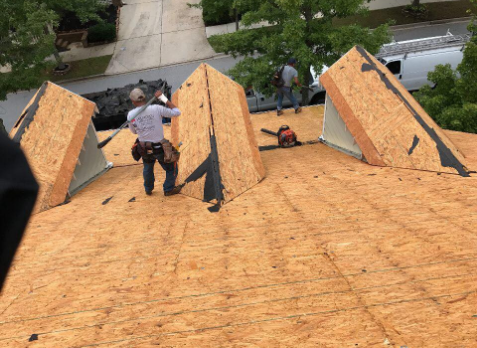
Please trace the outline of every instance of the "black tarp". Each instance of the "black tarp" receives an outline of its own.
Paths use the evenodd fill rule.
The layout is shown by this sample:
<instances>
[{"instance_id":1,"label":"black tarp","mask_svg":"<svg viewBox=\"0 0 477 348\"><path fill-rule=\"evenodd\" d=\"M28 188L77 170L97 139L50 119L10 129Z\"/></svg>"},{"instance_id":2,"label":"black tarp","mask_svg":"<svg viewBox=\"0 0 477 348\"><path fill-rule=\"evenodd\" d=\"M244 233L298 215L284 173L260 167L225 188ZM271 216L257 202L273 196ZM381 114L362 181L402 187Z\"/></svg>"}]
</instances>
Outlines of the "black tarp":
<instances>
[{"instance_id":1,"label":"black tarp","mask_svg":"<svg viewBox=\"0 0 477 348\"><path fill-rule=\"evenodd\" d=\"M11 263L22 237L35 203L38 192L38 185L32 173L25 157L19 146L12 141L5 135L0 132L0 292L2 288Z\"/></svg>"}]
</instances>

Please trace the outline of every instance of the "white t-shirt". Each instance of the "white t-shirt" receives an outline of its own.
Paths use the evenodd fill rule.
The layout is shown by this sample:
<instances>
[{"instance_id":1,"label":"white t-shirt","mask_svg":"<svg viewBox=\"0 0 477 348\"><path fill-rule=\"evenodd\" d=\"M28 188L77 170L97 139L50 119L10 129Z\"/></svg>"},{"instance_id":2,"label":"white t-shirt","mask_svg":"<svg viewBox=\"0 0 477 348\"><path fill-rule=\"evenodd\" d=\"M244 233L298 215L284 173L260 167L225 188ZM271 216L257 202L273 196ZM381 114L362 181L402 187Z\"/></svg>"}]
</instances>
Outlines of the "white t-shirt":
<instances>
[{"instance_id":1,"label":"white t-shirt","mask_svg":"<svg viewBox=\"0 0 477 348\"><path fill-rule=\"evenodd\" d=\"M162 122L162 118L178 117L182 114L178 108L170 109L160 105L149 105L141 114L136 117L136 115L140 109L140 107L135 108L128 113L128 121L134 120L129 125L131 132L138 135L139 141L157 143L164 139L164 134Z\"/></svg>"}]
</instances>

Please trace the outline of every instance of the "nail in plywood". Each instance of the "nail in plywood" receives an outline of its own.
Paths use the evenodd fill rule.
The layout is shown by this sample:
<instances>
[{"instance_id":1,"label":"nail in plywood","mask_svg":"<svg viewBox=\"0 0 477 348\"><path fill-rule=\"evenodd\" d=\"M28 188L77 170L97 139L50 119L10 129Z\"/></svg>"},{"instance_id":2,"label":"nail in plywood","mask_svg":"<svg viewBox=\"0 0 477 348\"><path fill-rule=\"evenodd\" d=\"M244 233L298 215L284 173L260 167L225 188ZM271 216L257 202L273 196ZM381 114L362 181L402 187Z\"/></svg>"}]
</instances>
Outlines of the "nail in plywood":
<instances>
[{"instance_id":1,"label":"nail in plywood","mask_svg":"<svg viewBox=\"0 0 477 348\"><path fill-rule=\"evenodd\" d=\"M95 114L95 104L77 95L50 82L46 82L29 104L9 134L13 139L19 142L40 185L40 191L34 212L41 212L64 202L68 193L81 187L107 167L107 163L102 152L94 148L97 143L96 137L87 139L88 128L92 128L90 132L93 136L95 132L90 119ZM82 150L86 148L90 149L88 153L82 155L80 163L78 163ZM97 151L92 154L92 149Z\"/></svg>"},{"instance_id":2,"label":"nail in plywood","mask_svg":"<svg viewBox=\"0 0 477 348\"><path fill-rule=\"evenodd\" d=\"M173 96L173 101L182 111L182 116L172 121L172 141L175 145L182 142L178 184L186 183L182 193L205 201L215 203L228 202L261 181L265 174L254 135L244 91L240 86L222 74L205 64L198 68Z\"/></svg>"},{"instance_id":3,"label":"nail in plywood","mask_svg":"<svg viewBox=\"0 0 477 348\"><path fill-rule=\"evenodd\" d=\"M355 47L346 55L330 68L320 79L327 91L329 98L328 102L332 102L369 164L396 167L452 173L468 176L464 157L455 146L391 72L370 54L360 47ZM325 115L325 130L327 122Z\"/></svg>"}]
</instances>

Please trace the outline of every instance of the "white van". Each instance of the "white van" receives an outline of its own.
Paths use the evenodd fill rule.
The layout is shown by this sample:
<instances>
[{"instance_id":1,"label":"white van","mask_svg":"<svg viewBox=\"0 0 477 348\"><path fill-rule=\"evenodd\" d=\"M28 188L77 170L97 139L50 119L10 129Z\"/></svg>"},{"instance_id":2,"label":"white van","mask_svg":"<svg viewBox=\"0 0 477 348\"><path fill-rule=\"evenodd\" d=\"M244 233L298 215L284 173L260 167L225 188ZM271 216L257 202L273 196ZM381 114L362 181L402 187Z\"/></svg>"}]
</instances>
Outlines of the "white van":
<instances>
[{"instance_id":1,"label":"white van","mask_svg":"<svg viewBox=\"0 0 477 348\"><path fill-rule=\"evenodd\" d=\"M471 35L459 35L455 36L448 32L445 36L426 38L406 41L396 42L384 45L375 57L388 68L401 82L409 91L416 91L426 84L432 86L432 82L428 81L427 77L429 72L434 71L436 66L442 64L450 64L453 69L456 69L463 59L463 51L467 42L471 39ZM314 81L313 86L323 89L319 81L319 77L312 68L311 72L314 77ZM322 74L329 68L325 67Z\"/></svg>"},{"instance_id":2,"label":"white van","mask_svg":"<svg viewBox=\"0 0 477 348\"><path fill-rule=\"evenodd\" d=\"M434 86L428 79L428 73L435 70L436 65L444 64L450 64L452 69L456 69L458 65L462 62L465 45L470 39L470 35L465 35L455 36L449 33L445 36L406 41L388 44L383 46L380 52L376 56L401 82L407 90L412 91L418 90L425 85Z\"/></svg>"}]
</instances>

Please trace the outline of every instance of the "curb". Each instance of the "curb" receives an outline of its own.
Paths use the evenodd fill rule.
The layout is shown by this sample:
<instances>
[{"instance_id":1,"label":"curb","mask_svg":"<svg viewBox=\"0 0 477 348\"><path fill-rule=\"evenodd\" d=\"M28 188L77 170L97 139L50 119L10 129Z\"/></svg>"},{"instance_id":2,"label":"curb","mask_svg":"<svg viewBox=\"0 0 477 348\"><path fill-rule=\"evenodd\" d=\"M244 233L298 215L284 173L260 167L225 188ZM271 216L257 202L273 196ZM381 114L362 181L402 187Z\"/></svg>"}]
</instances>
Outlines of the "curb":
<instances>
[{"instance_id":1,"label":"curb","mask_svg":"<svg viewBox=\"0 0 477 348\"><path fill-rule=\"evenodd\" d=\"M393 31L403 30L429 26L443 24L447 24L464 22L469 21L473 18L471 17L463 17L459 18L446 19L431 21L423 22L408 24L392 26L389 28Z\"/></svg>"}]
</instances>

